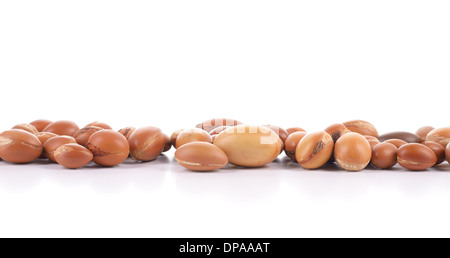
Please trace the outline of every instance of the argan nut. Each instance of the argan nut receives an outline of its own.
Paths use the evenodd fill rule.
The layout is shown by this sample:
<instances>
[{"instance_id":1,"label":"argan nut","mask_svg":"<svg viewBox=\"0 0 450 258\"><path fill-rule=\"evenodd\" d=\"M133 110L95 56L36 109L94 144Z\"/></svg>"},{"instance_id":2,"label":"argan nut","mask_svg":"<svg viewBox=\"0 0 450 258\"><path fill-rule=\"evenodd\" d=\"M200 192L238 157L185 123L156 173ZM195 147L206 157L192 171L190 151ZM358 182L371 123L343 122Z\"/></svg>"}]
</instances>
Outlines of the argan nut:
<instances>
[{"instance_id":1,"label":"argan nut","mask_svg":"<svg viewBox=\"0 0 450 258\"><path fill-rule=\"evenodd\" d=\"M363 120L352 120L343 123L347 128L350 131L358 133L362 135L369 135L371 136L378 137L378 132L375 127L375 126L368 122Z\"/></svg>"},{"instance_id":2,"label":"argan nut","mask_svg":"<svg viewBox=\"0 0 450 258\"><path fill-rule=\"evenodd\" d=\"M46 141L43 146L45 156L50 160L54 162L56 162L55 158L54 157L54 151L59 147L62 145L70 143L76 143L76 141L73 137L64 135L63 136L59 135L51 138Z\"/></svg>"},{"instance_id":3,"label":"argan nut","mask_svg":"<svg viewBox=\"0 0 450 258\"><path fill-rule=\"evenodd\" d=\"M38 138L42 145L44 145L47 140L54 137L59 136L53 133L47 132L39 132L34 135ZM45 154L43 151L40 157L41 158L46 158Z\"/></svg>"},{"instance_id":4,"label":"argan nut","mask_svg":"<svg viewBox=\"0 0 450 258\"><path fill-rule=\"evenodd\" d=\"M170 138L171 137L169 137L165 134L164 133L165 139L165 145L162 151L162 152L166 152L170 150L172 146L172 144Z\"/></svg>"},{"instance_id":5,"label":"argan nut","mask_svg":"<svg viewBox=\"0 0 450 258\"><path fill-rule=\"evenodd\" d=\"M35 127L38 131L38 132L42 132L47 126L53 122L53 121L48 120L44 119L40 119L38 120L37 120L30 122L31 125Z\"/></svg>"},{"instance_id":6,"label":"argan nut","mask_svg":"<svg viewBox=\"0 0 450 258\"><path fill-rule=\"evenodd\" d=\"M371 146L372 150L377 144L381 143L380 142L377 138L372 136L364 135L364 136Z\"/></svg>"},{"instance_id":7,"label":"argan nut","mask_svg":"<svg viewBox=\"0 0 450 258\"><path fill-rule=\"evenodd\" d=\"M90 136L94 133L101 130L105 130L103 128L96 126L87 126L77 131L73 136L78 144L85 146Z\"/></svg>"},{"instance_id":8,"label":"argan nut","mask_svg":"<svg viewBox=\"0 0 450 258\"><path fill-rule=\"evenodd\" d=\"M372 149L369 143L364 136L358 133L351 132L343 135L336 141L334 149L334 156L337 164L342 168L348 171L359 171L363 169L367 166L371 159Z\"/></svg>"},{"instance_id":9,"label":"argan nut","mask_svg":"<svg viewBox=\"0 0 450 258\"><path fill-rule=\"evenodd\" d=\"M289 127L291 128L287 128L286 131L288 134L289 135L295 132L305 132L306 134L306 130L302 129L304 128L296 127Z\"/></svg>"},{"instance_id":10,"label":"argan nut","mask_svg":"<svg viewBox=\"0 0 450 258\"><path fill-rule=\"evenodd\" d=\"M39 140L36 136L26 131L17 129L13 129L2 132L0 135L0 158L8 162L15 163L27 163L32 161L36 159L41 155L42 151L42 145Z\"/></svg>"},{"instance_id":11,"label":"argan nut","mask_svg":"<svg viewBox=\"0 0 450 258\"><path fill-rule=\"evenodd\" d=\"M373 165L379 168L383 169L387 169L393 167L397 162L397 147L391 143L383 142L384 143L380 143L373 147L371 161Z\"/></svg>"},{"instance_id":12,"label":"argan nut","mask_svg":"<svg viewBox=\"0 0 450 258\"><path fill-rule=\"evenodd\" d=\"M181 129L174 131L171 135L170 137L172 145L172 146L176 147L176 140L178 136L181 132L185 130L186 129Z\"/></svg>"},{"instance_id":13,"label":"argan nut","mask_svg":"<svg viewBox=\"0 0 450 258\"><path fill-rule=\"evenodd\" d=\"M210 131L209 134L212 136L218 134L223 131L230 127L231 126L220 126L218 127L217 127Z\"/></svg>"},{"instance_id":14,"label":"argan nut","mask_svg":"<svg viewBox=\"0 0 450 258\"><path fill-rule=\"evenodd\" d=\"M83 167L93 160L93 154L85 147L75 143L71 143L69 144L65 144L57 148L54 152L54 156L57 163L67 168L74 169Z\"/></svg>"},{"instance_id":15,"label":"argan nut","mask_svg":"<svg viewBox=\"0 0 450 258\"><path fill-rule=\"evenodd\" d=\"M109 125L105 123L97 121L93 122L92 122L87 125L86 126L86 127L93 126L99 127L105 129L111 129L113 128Z\"/></svg>"},{"instance_id":16,"label":"argan nut","mask_svg":"<svg viewBox=\"0 0 450 258\"><path fill-rule=\"evenodd\" d=\"M434 127L430 126L424 126L420 127L416 132L416 135L420 137L421 141L425 141L426 139L427 134L431 131L435 129Z\"/></svg>"},{"instance_id":17,"label":"argan nut","mask_svg":"<svg viewBox=\"0 0 450 258\"><path fill-rule=\"evenodd\" d=\"M58 135L62 135L73 136L79 129L78 125L71 121L65 120L59 120L61 121L56 121L48 125L43 131L46 132L50 132L54 133Z\"/></svg>"},{"instance_id":18,"label":"argan nut","mask_svg":"<svg viewBox=\"0 0 450 258\"><path fill-rule=\"evenodd\" d=\"M398 163L402 166L410 170L425 170L430 167L431 167L436 163L437 159L436 155L431 149L424 145L417 143L409 143L402 146L398 149L397 154Z\"/></svg>"},{"instance_id":19,"label":"argan nut","mask_svg":"<svg viewBox=\"0 0 450 258\"><path fill-rule=\"evenodd\" d=\"M209 132L213 129L220 126L234 126L242 124L242 123L234 119L222 118L216 118L214 119L210 119L205 121L201 123L196 125L196 128L199 128Z\"/></svg>"},{"instance_id":20,"label":"argan nut","mask_svg":"<svg viewBox=\"0 0 450 258\"><path fill-rule=\"evenodd\" d=\"M264 126L244 125L239 125L229 128L217 135L214 141L214 144L225 152L230 163L238 166L247 167L261 167L275 160L281 150L282 142L278 135L272 130Z\"/></svg>"},{"instance_id":21,"label":"argan nut","mask_svg":"<svg viewBox=\"0 0 450 258\"><path fill-rule=\"evenodd\" d=\"M284 148L285 153L291 160L296 161L296 157L295 154L296 148L301 139L306 135L306 132L301 131L297 131L290 134L288 136L285 141Z\"/></svg>"},{"instance_id":22,"label":"argan nut","mask_svg":"<svg viewBox=\"0 0 450 258\"><path fill-rule=\"evenodd\" d=\"M118 132L122 134L124 137L128 139L129 137L136 129L135 127L127 127L120 129Z\"/></svg>"},{"instance_id":23,"label":"argan nut","mask_svg":"<svg viewBox=\"0 0 450 258\"><path fill-rule=\"evenodd\" d=\"M93 160L96 164L104 166L114 166L120 164L128 158L130 148L127 139L120 133L109 129L105 129L94 133L90 137L86 145L87 148L92 152L94 156Z\"/></svg>"},{"instance_id":24,"label":"argan nut","mask_svg":"<svg viewBox=\"0 0 450 258\"><path fill-rule=\"evenodd\" d=\"M408 143L408 142L405 141L400 139L390 139L383 141L389 143L390 143L394 145L398 148L399 148L404 145Z\"/></svg>"},{"instance_id":25,"label":"argan nut","mask_svg":"<svg viewBox=\"0 0 450 258\"><path fill-rule=\"evenodd\" d=\"M188 169L195 171L211 171L219 169L225 166L228 162L227 156L223 150L216 146L210 143L202 142L192 142L183 145L175 151L175 158L180 165Z\"/></svg>"},{"instance_id":26,"label":"argan nut","mask_svg":"<svg viewBox=\"0 0 450 258\"><path fill-rule=\"evenodd\" d=\"M288 135L287 131L280 127L273 125L262 125L272 130L279 136L283 143L284 143Z\"/></svg>"},{"instance_id":27,"label":"argan nut","mask_svg":"<svg viewBox=\"0 0 450 258\"><path fill-rule=\"evenodd\" d=\"M136 130L129 136L128 140L130 148L130 153L136 160L143 161L150 161L156 159L160 155L164 148L166 143L166 135L162 133L160 129L156 127L150 126L146 126L148 127L143 127Z\"/></svg>"},{"instance_id":28,"label":"argan nut","mask_svg":"<svg viewBox=\"0 0 450 258\"><path fill-rule=\"evenodd\" d=\"M400 139L406 142L407 143L419 143L422 141L418 135L408 132L402 131L397 131L395 132L386 133L384 134L379 136L378 139L382 142L383 142L389 139Z\"/></svg>"},{"instance_id":29,"label":"argan nut","mask_svg":"<svg viewBox=\"0 0 450 258\"><path fill-rule=\"evenodd\" d=\"M187 129L182 131L177 137L175 147L178 148L184 144L191 142L200 141L211 143L212 139L210 134L204 130L198 128L195 128L191 129Z\"/></svg>"},{"instance_id":30,"label":"argan nut","mask_svg":"<svg viewBox=\"0 0 450 258\"><path fill-rule=\"evenodd\" d=\"M19 124L15 126L11 129L18 129L26 131L33 134L38 133L38 131L33 125L29 124Z\"/></svg>"},{"instance_id":31,"label":"argan nut","mask_svg":"<svg viewBox=\"0 0 450 258\"><path fill-rule=\"evenodd\" d=\"M327 162L330 158L332 154L333 150L334 143L332 138L327 132L323 131L316 132L307 134L301 139L296 148L295 154L297 162L304 168L311 169L319 168Z\"/></svg>"},{"instance_id":32,"label":"argan nut","mask_svg":"<svg viewBox=\"0 0 450 258\"><path fill-rule=\"evenodd\" d=\"M429 141L426 141L421 143L431 149L435 154L437 158L435 165L438 165L442 163L445 159L446 158L445 153L445 148L441 145L438 143L433 142Z\"/></svg>"},{"instance_id":33,"label":"argan nut","mask_svg":"<svg viewBox=\"0 0 450 258\"><path fill-rule=\"evenodd\" d=\"M334 142L336 142L339 137L346 133L350 132L345 125L340 123L336 123L329 126L323 131L327 132L331 136Z\"/></svg>"},{"instance_id":34,"label":"argan nut","mask_svg":"<svg viewBox=\"0 0 450 258\"><path fill-rule=\"evenodd\" d=\"M445 148L450 141L450 127L444 127L442 128L438 128L434 129L428 133L426 137L426 141L431 141L436 142L440 144Z\"/></svg>"},{"instance_id":35,"label":"argan nut","mask_svg":"<svg viewBox=\"0 0 450 258\"><path fill-rule=\"evenodd\" d=\"M448 144L447 145L445 149L445 153L447 162L450 163L450 143Z\"/></svg>"}]
</instances>

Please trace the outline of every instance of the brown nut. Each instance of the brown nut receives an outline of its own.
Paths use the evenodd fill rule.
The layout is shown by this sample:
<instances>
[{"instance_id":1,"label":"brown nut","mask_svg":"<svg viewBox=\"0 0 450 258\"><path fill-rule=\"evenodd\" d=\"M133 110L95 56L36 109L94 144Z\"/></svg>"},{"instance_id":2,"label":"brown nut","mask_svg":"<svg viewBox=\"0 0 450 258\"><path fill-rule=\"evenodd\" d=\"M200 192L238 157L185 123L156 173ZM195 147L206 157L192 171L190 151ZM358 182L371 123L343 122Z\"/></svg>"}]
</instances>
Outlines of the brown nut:
<instances>
[{"instance_id":1,"label":"brown nut","mask_svg":"<svg viewBox=\"0 0 450 258\"><path fill-rule=\"evenodd\" d=\"M436 142L440 144L445 148L450 141L450 127L444 127L442 128L437 128L429 132L426 137L426 141L431 141Z\"/></svg>"},{"instance_id":2,"label":"brown nut","mask_svg":"<svg viewBox=\"0 0 450 258\"><path fill-rule=\"evenodd\" d=\"M214 141L214 144L225 152L230 163L238 166L249 167L261 167L275 160L281 151L282 141L275 132L266 127L249 125L238 125L229 128L217 135Z\"/></svg>"},{"instance_id":3,"label":"brown nut","mask_svg":"<svg viewBox=\"0 0 450 258\"><path fill-rule=\"evenodd\" d=\"M324 131L328 133L332 138L335 143L339 137L344 134L350 132L350 130L348 130L344 124L336 123L338 124L333 124L327 127Z\"/></svg>"},{"instance_id":4,"label":"brown nut","mask_svg":"<svg viewBox=\"0 0 450 258\"><path fill-rule=\"evenodd\" d=\"M30 133L34 134L38 133L38 131L33 125L29 124L19 124L15 126L11 129L18 129L26 131Z\"/></svg>"},{"instance_id":5,"label":"brown nut","mask_svg":"<svg viewBox=\"0 0 450 258\"><path fill-rule=\"evenodd\" d=\"M191 142L200 141L212 143L212 138L210 134L204 130L198 128L194 128L192 129L187 129L182 131L178 136L176 140L175 148L178 148L184 144Z\"/></svg>"},{"instance_id":6,"label":"brown nut","mask_svg":"<svg viewBox=\"0 0 450 258\"><path fill-rule=\"evenodd\" d=\"M136 160L143 161L150 161L156 159L162 152L165 146L166 142L166 135L162 133L160 129L156 127L150 126L146 126L148 127L143 127L136 130L129 136L128 140L130 147L130 153Z\"/></svg>"},{"instance_id":7,"label":"brown nut","mask_svg":"<svg viewBox=\"0 0 450 258\"><path fill-rule=\"evenodd\" d=\"M450 163L450 143L448 144L447 145L445 149L445 153L447 162Z\"/></svg>"},{"instance_id":8,"label":"brown nut","mask_svg":"<svg viewBox=\"0 0 450 258\"><path fill-rule=\"evenodd\" d=\"M129 145L127 140L121 133L108 129L98 131L91 135L86 145L87 148L92 152L94 156L93 160L96 164L104 166L113 166L117 165L121 163L127 159L129 155Z\"/></svg>"},{"instance_id":9,"label":"brown nut","mask_svg":"<svg viewBox=\"0 0 450 258\"><path fill-rule=\"evenodd\" d=\"M195 171L211 171L219 169L223 167L228 163L228 159L226 154L218 147L210 143L202 142L192 142L183 145L175 151L175 158L180 165L188 169Z\"/></svg>"},{"instance_id":10,"label":"brown nut","mask_svg":"<svg viewBox=\"0 0 450 258\"><path fill-rule=\"evenodd\" d=\"M437 159L436 155L434 153L431 149L424 145L416 143L409 143L402 146L398 149L397 154L398 163L402 166L410 170L426 170L427 168L431 167L436 163Z\"/></svg>"},{"instance_id":11,"label":"brown nut","mask_svg":"<svg viewBox=\"0 0 450 258\"><path fill-rule=\"evenodd\" d=\"M176 140L180 133L186 129L180 129L175 131L171 134L171 136L170 137L172 145L173 146L176 148Z\"/></svg>"},{"instance_id":12,"label":"brown nut","mask_svg":"<svg viewBox=\"0 0 450 258\"><path fill-rule=\"evenodd\" d=\"M358 133L362 135L368 135L376 137L378 137L378 132L375 127L375 126L368 122L363 120L352 120L343 123L347 128L350 131Z\"/></svg>"},{"instance_id":13,"label":"brown nut","mask_svg":"<svg viewBox=\"0 0 450 258\"><path fill-rule=\"evenodd\" d=\"M390 168L394 166L397 162L397 147L391 143L383 142L384 143L380 143L373 147L371 161L373 165L379 168L384 169Z\"/></svg>"},{"instance_id":14,"label":"brown nut","mask_svg":"<svg viewBox=\"0 0 450 258\"><path fill-rule=\"evenodd\" d=\"M242 123L234 119L220 118L216 118L214 119L210 119L205 121L201 123L196 125L196 128L199 128L209 132L215 128L221 126L234 126L242 124Z\"/></svg>"},{"instance_id":15,"label":"brown nut","mask_svg":"<svg viewBox=\"0 0 450 258\"><path fill-rule=\"evenodd\" d=\"M130 138L128 137L137 129L134 127L127 127L120 129L118 132L122 134L126 139Z\"/></svg>"},{"instance_id":16,"label":"brown nut","mask_svg":"<svg viewBox=\"0 0 450 258\"><path fill-rule=\"evenodd\" d=\"M445 159L445 148L441 145L438 143L433 142L429 141L422 142L422 144L426 146L432 150L435 154L437 158L435 165L438 165L442 163Z\"/></svg>"},{"instance_id":17,"label":"brown nut","mask_svg":"<svg viewBox=\"0 0 450 258\"><path fill-rule=\"evenodd\" d=\"M97 121L93 122L92 122L86 125L86 127L93 126L99 127L105 129L111 129L113 128L109 125L105 123Z\"/></svg>"},{"instance_id":18,"label":"brown nut","mask_svg":"<svg viewBox=\"0 0 450 258\"><path fill-rule=\"evenodd\" d=\"M78 144L85 146L90 136L94 133L101 130L105 130L103 128L95 126L87 126L77 131L73 136Z\"/></svg>"},{"instance_id":19,"label":"brown nut","mask_svg":"<svg viewBox=\"0 0 450 258\"><path fill-rule=\"evenodd\" d=\"M47 132L51 132L60 135L64 135L73 136L79 129L78 125L71 121L65 120L62 120L51 123L42 131Z\"/></svg>"},{"instance_id":20,"label":"brown nut","mask_svg":"<svg viewBox=\"0 0 450 258\"><path fill-rule=\"evenodd\" d=\"M343 135L336 141L334 150L334 154L336 162L340 167L348 171L359 171L363 169L367 166L371 159L372 149L369 143L364 136L358 133L351 132Z\"/></svg>"},{"instance_id":21,"label":"brown nut","mask_svg":"<svg viewBox=\"0 0 450 258\"><path fill-rule=\"evenodd\" d=\"M210 131L209 133L211 136L216 135L230 127L231 126L221 126L217 127Z\"/></svg>"},{"instance_id":22,"label":"brown nut","mask_svg":"<svg viewBox=\"0 0 450 258\"><path fill-rule=\"evenodd\" d=\"M76 141L73 137L64 135L65 136L56 136L49 139L43 144L44 152L45 156L50 160L54 162L56 162L54 155L54 151L59 147L62 145L70 143L76 143Z\"/></svg>"},{"instance_id":23,"label":"brown nut","mask_svg":"<svg viewBox=\"0 0 450 258\"><path fill-rule=\"evenodd\" d=\"M372 150L377 144L381 143L380 142L377 138L372 136L364 135L364 136L371 146Z\"/></svg>"},{"instance_id":24,"label":"brown nut","mask_svg":"<svg viewBox=\"0 0 450 258\"><path fill-rule=\"evenodd\" d=\"M295 132L305 132L306 134L306 130L302 129L304 128L296 127L290 127L292 128L287 128L286 131L288 134L289 135Z\"/></svg>"},{"instance_id":25,"label":"brown nut","mask_svg":"<svg viewBox=\"0 0 450 258\"><path fill-rule=\"evenodd\" d=\"M383 142L390 139L400 139L408 143L419 143L422 141L419 136L416 135L409 132L401 131L396 131L394 132L386 133L382 135L381 135L377 138L382 142Z\"/></svg>"},{"instance_id":26,"label":"brown nut","mask_svg":"<svg viewBox=\"0 0 450 258\"><path fill-rule=\"evenodd\" d=\"M74 143L65 144L57 148L54 152L54 156L57 163L67 168L74 169L83 167L93 160L93 154L88 149L78 144Z\"/></svg>"},{"instance_id":27,"label":"brown nut","mask_svg":"<svg viewBox=\"0 0 450 258\"><path fill-rule=\"evenodd\" d=\"M399 148L404 145L408 143L407 142L403 140L399 139L387 139L389 140L385 140L384 142L393 144L394 145L398 148Z\"/></svg>"},{"instance_id":28,"label":"brown nut","mask_svg":"<svg viewBox=\"0 0 450 258\"><path fill-rule=\"evenodd\" d=\"M40 120L36 120L29 123L34 126L38 131L38 132L42 132L45 128L46 127L53 122L53 121L42 119L38 119Z\"/></svg>"},{"instance_id":29,"label":"brown nut","mask_svg":"<svg viewBox=\"0 0 450 258\"><path fill-rule=\"evenodd\" d=\"M298 131L290 134L289 135L286 139L284 146L284 149L285 153L291 160L296 161L295 151L296 151L297 146L300 141L306 134L307 133L302 131Z\"/></svg>"},{"instance_id":30,"label":"brown nut","mask_svg":"<svg viewBox=\"0 0 450 258\"><path fill-rule=\"evenodd\" d=\"M273 125L262 125L272 130L279 136L283 143L284 143L288 135L287 131L280 127Z\"/></svg>"},{"instance_id":31,"label":"brown nut","mask_svg":"<svg viewBox=\"0 0 450 258\"><path fill-rule=\"evenodd\" d=\"M164 133L165 139L165 145L162 151L162 152L166 152L170 150L172 146L172 144L170 138L170 137L165 134Z\"/></svg>"},{"instance_id":32,"label":"brown nut","mask_svg":"<svg viewBox=\"0 0 450 258\"><path fill-rule=\"evenodd\" d=\"M297 162L304 168L311 169L315 169L320 167L324 165L330 158L332 154L333 150L334 143L332 138L327 132L323 131L316 132L307 134L301 139L296 148L295 154Z\"/></svg>"},{"instance_id":33,"label":"brown nut","mask_svg":"<svg viewBox=\"0 0 450 258\"><path fill-rule=\"evenodd\" d=\"M424 126L420 127L416 132L416 135L422 140L420 141L425 141L426 139L427 134L431 131L435 129L434 127L430 126Z\"/></svg>"},{"instance_id":34,"label":"brown nut","mask_svg":"<svg viewBox=\"0 0 450 258\"><path fill-rule=\"evenodd\" d=\"M47 132L39 132L34 135L38 138L42 145L44 145L44 143L49 139L57 136L59 136L53 133ZM46 158L45 154L43 151L42 154L41 153L40 158Z\"/></svg>"},{"instance_id":35,"label":"brown nut","mask_svg":"<svg viewBox=\"0 0 450 258\"><path fill-rule=\"evenodd\" d=\"M32 161L36 159L41 155L42 151L42 145L39 140L36 136L26 131L17 129L13 129L2 132L0 135L0 158L8 162L15 163L27 163Z\"/></svg>"}]
</instances>

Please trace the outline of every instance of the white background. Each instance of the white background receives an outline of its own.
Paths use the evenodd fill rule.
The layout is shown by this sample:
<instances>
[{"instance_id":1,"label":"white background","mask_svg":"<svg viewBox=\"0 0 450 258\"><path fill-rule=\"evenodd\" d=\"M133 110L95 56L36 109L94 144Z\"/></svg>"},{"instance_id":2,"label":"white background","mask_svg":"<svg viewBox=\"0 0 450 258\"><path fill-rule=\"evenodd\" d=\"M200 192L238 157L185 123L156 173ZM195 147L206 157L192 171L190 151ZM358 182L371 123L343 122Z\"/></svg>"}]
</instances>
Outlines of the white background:
<instances>
[{"instance_id":1,"label":"white background","mask_svg":"<svg viewBox=\"0 0 450 258\"><path fill-rule=\"evenodd\" d=\"M445 1L106 1L0 1L0 8L0 129L5 130L17 124L40 118L74 120L81 126L95 120L107 122L114 127L155 125L168 134L177 129L191 127L204 120L215 117L231 117L250 124L274 124L284 127L299 126L311 131L320 130L333 123L354 119L364 119L374 123L381 133L396 130L414 131L422 125L448 126L448 101L450 90L450 3ZM359 173L349 173L334 169L307 172L280 156L279 160L262 169L228 169L206 174L188 172L172 160L173 151L153 162L140 164L129 161L115 168L87 168L74 171L43 162L26 165L13 165L0 162L0 236L110 236L187 237L291 237L314 236L449 236L450 166L446 163L436 169L421 173L407 172L400 168L388 171L369 169Z\"/></svg>"}]
</instances>

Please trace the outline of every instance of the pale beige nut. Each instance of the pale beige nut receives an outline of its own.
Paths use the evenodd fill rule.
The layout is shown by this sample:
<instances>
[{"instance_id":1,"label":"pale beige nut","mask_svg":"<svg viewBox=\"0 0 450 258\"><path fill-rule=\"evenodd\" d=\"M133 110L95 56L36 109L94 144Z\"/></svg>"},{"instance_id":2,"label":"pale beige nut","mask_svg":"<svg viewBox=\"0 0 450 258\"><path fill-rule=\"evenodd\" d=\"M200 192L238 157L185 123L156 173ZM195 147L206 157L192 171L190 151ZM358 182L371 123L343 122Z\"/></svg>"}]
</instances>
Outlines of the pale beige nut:
<instances>
[{"instance_id":1,"label":"pale beige nut","mask_svg":"<svg viewBox=\"0 0 450 258\"><path fill-rule=\"evenodd\" d=\"M362 120L352 120L343 123L346 127L350 131L358 133L362 135L369 135L374 137L378 137L379 135L377 130L374 125L366 121Z\"/></svg>"}]
</instances>

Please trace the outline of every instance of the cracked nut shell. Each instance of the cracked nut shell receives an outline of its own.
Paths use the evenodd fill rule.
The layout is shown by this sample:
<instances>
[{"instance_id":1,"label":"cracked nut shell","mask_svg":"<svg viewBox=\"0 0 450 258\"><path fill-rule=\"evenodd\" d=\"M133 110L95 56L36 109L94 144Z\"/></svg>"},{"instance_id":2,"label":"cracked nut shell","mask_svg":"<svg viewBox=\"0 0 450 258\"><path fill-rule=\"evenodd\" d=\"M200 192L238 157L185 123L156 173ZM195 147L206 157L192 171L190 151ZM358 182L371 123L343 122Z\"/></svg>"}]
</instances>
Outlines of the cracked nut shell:
<instances>
[{"instance_id":1,"label":"cracked nut shell","mask_svg":"<svg viewBox=\"0 0 450 258\"><path fill-rule=\"evenodd\" d=\"M372 149L369 143L364 136L358 133L351 132L343 135L336 141L334 151L334 156L337 164L342 168L348 171L359 171L363 169L367 166L371 159L372 153Z\"/></svg>"},{"instance_id":2,"label":"cracked nut shell","mask_svg":"<svg viewBox=\"0 0 450 258\"><path fill-rule=\"evenodd\" d=\"M42 145L38 138L34 135L26 131L17 129L12 129L4 131L0 135L0 158L8 162L15 163L27 163L32 161L36 159L41 155L42 151Z\"/></svg>"},{"instance_id":3,"label":"cracked nut shell","mask_svg":"<svg viewBox=\"0 0 450 258\"><path fill-rule=\"evenodd\" d=\"M409 143L400 147L397 152L397 156L398 162L401 166L410 170L425 170L431 167L436 163L437 159L436 155L431 149L426 146L422 144L416 143Z\"/></svg>"},{"instance_id":4,"label":"cracked nut shell","mask_svg":"<svg viewBox=\"0 0 450 258\"><path fill-rule=\"evenodd\" d=\"M394 166L397 162L397 152L398 148L394 145L390 143L384 142L380 143L373 147L372 153L372 157L371 161L373 165L379 168L384 169L390 168Z\"/></svg>"},{"instance_id":5,"label":"cracked nut shell","mask_svg":"<svg viewBox=\"0 0 450 258\"><path fill-rule=\"evenodd\" d=\"M129 136L128 140L130 147L130 153L134 159L141 161L150 161L156 159L162 152L166 144L166 135L162 133L160 129L156 127L150 126L138 128Z\"/></svg>"},{"instance_id":6,"label":"cracked nut shell","mask_svg":"<svg viewBox=\"0 0 450 258\"><path fill-rule=\"evenodd\" d=\"M68 143L70 144L65 144L57 148L54 153L54 156L57 163L67 168L74 169L83 167L92 161L94 155L85 147L75 143Z\"/></svg>"},{"instance_id":7,"label":"cracked nut shell","mask_svg":"<svg viewBox=\"0 0 450 258\"><path fill-rule=\"evenodd\" d=\"M228 163L228 159L226 154L218 147L210 143L202 142L192 142L183 145L175 151L175 158L180 165L188 169L195 171L211 171L219 169L223 167Z\"/></svg>"},{"instance_id":8,"label":"cracked nut shell","mask_svg":"<svg viewBox=\"0 0 450 258\"><path fill-rule=\"evenodd\" d=\"M85 146L90 136L94 133L98 131L104 130L103 128L96 126L87 126L77 131L73 136L78 144Z\"/></svg>"},{"instance_id":9,"label":"cracked nut shell","mask_svg":"<svg viewBox=\"0 0 450 258\"><path fill-rule=\"evenodd\" d=\"M324 165L330 158L332 154L333 150L334 143L332 138L326 131L320 131L307 134L301 139L296 148L295 154L297 162L304 168L311 169L315 169L320 167Z\"/></svg>"},{"instance_id":10,"label":"cracked nut shell","mask_svg":"<svg viewBox=\"0 0 450 258\"><path fill-rule=\"evenodd\" d=\"M334 142L336 142L339 137L346 133L350 132L345 125L340 123L336 123L329 126L324 130L326 132L331 136Z\"/></svg>"}]
</instances>

